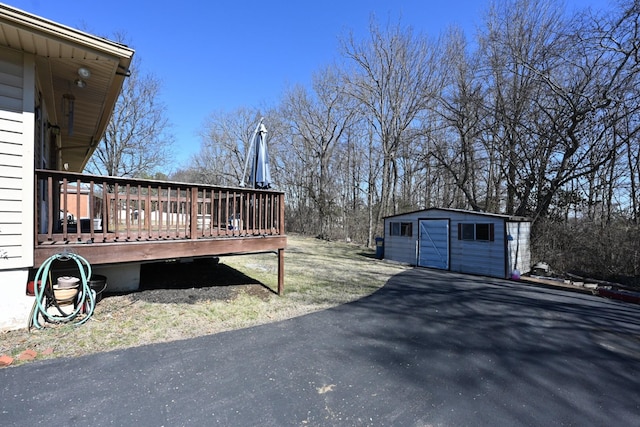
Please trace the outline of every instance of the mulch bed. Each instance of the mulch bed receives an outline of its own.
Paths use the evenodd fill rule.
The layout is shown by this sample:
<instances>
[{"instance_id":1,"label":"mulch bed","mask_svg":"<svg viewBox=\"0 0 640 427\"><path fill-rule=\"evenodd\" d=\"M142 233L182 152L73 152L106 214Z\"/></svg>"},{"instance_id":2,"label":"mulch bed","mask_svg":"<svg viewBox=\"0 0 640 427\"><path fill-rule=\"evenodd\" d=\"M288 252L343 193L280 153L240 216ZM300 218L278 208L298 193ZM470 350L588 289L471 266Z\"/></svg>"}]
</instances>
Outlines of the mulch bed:
<instances>
[{"instance_id":1,"label":"mulch bed","mask_svg":"<svg viewBox=\"0 0 640 427\"><path fill-rule=\"evenodd\" d=\"M143 264L141 267L140 290L129 294L131 299L155 303L195 303L201 301L209 301L220 300L229 301L234 299L241 290L248 293L266 300L273 294L271 290L256 280L224 264L219 263L215 257L205 259L197 259L191 262L181 262L175 261ZM117 294L105 293L104 299Z\"/></svg>"}]
</instances>

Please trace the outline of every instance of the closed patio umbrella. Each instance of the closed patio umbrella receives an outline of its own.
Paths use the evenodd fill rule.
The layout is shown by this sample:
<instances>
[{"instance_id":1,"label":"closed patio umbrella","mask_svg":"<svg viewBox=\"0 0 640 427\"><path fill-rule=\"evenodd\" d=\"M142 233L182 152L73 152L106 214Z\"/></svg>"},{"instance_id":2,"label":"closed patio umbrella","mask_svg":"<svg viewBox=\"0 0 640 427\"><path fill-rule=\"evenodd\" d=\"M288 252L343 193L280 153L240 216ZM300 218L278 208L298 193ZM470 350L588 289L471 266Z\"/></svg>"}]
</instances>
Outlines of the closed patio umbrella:
<instances>
[{"instance_id":1,"label":"closed patio umbrella","mask_svg":"<svg viewBox=\"0 0 640 427\"><path fill-rule=\"evenodd\" d=\"M243 180L246 172L248 160L251 160L250 184L252 188L259 189L271 189L271 179L268 152L267 151L266 137L267 131L261 119L256 129L252 138L248 153L247 161L245 164L245 170L243 174ZM240 185L244 187L244 180Z\"/></svg>"},{"instance_id":2,"label":"closed patio umbrella","mask_svg":"<svg viewBox=\"0 0 640 427\"><path fill-rule=\"evenodd\" d=\"M255 156L251 175L251 179L256 189L269 189L271 186L271 180L269 160L266 142L266 137L267 131L265 126L261 122L259 129L257 142L255 148Z\"/></svg>"}]
</instances>

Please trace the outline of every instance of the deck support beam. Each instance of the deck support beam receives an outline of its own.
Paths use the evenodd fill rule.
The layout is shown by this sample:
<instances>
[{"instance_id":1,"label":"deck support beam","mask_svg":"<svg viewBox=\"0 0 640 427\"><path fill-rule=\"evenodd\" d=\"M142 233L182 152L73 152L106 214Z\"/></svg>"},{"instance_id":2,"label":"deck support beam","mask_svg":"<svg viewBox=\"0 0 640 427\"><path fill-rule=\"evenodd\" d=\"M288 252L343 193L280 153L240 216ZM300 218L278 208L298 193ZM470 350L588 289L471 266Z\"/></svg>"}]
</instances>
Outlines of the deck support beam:
<instances>
[{"instance_id":1,"label":"deck support beam","mask_svg":"<svg viewBox=\"0 0 640 427\"><path fill-rule=\"evenodd\" d=\"M112 243L94 243L58 244L40 245L34 249L35 266L41 265L48 257L66 251L73 252L87 259L92 265L109 264L124 262L147 262L178 258L214 256L259 253L284 250L286 246L286 236L268 236L264 237L208 238L210 239L186 240L145 241L127 241Z\"/></svg>"}]
</instances>

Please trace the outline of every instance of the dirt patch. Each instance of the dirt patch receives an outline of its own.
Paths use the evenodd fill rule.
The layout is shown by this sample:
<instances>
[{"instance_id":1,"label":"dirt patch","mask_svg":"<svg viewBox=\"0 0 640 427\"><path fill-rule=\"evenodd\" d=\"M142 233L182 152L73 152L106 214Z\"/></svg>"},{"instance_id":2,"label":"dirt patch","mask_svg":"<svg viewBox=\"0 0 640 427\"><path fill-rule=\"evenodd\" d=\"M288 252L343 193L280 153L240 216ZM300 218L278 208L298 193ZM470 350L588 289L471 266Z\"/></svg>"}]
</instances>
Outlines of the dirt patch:
<instances>
[{"instance_id":1,"label":"dirt patch","mask_svg":"<svg viewBox=\"0 0 640 427\"><path fill-rule=\"evenodd\" d=\"M194 304L200 302L211 302L215 301L230 302L237 298L242 291L245 294L257 297L264 301L268 300L272 292L261 285L213 285L215 286L192 288L180 288L150 289L128 294L132 301L141 301L160 304ZM103 305L108 304L109 299L118 295L108 295L99 303Z\"/></svg>"},{"instance_id":2,"label":"dirt patch","mask_svg":"<svg viewBox=\"0 0 640 427\"><path fill-rule=\"evenodd\" d=\"M229 302L235 299L240 292L257 297L264 301L268 300L273 293L259 281L227 265L220 263L216 257L185 262L174 261L146 264L141 267L141 278L140 291L129 294L132 300L163 304L194 304L200 302L222 301ZM118 294L105 294L106 300Z\"/></svg>"},{"instance_id":3,"label":"dirt patch","mask_svg":"<svg viewBox=\"0 0 640 427\"><path fill-rule=\"evenodd\" d=\"M140 290L177 288L178 289L193 288L203 288L221 285L225 286L255 284L261 284L257 280L225 264L219 262L218 258L204 258L188 262L172 261L144 264L141 267Z\"/></svg>"}]
</instances>

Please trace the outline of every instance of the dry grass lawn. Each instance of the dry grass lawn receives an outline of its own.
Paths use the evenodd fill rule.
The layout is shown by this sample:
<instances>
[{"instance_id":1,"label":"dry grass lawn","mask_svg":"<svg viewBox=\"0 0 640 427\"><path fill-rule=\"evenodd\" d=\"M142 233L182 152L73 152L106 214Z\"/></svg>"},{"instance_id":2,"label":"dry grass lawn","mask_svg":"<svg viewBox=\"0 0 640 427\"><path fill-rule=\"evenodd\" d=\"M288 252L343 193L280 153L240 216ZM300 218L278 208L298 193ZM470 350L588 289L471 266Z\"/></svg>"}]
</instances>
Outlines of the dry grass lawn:
<instances>
[{"instance_id":1,"label":"dry grass lawn","mask_svg":"<svg viewBox=\"0 0 640 427\"><path fill-rule=\"evenodd\" d=\"M288 245L285 255L285 296L277 296L277 258L275 254L265 254L221 257L219 265L209 260L188 263L167 263L145 266L142 271L142 289L138 292L119 295L106 295L96 306L95 313L89 321L78 326L72 324L48 326L41 330L4 332L0 336L0 353L14 358L13 366L26 362L18 356L28 350L36 351L38 359L58 357L71 357L148 344L194 337L278 321L321 310L355 300L375 292L393 275L403 271L406 267L374 259L373 251L359 246L337 242L329 242L297 236L288 236Z\"/></svg>"}]
</instances>

